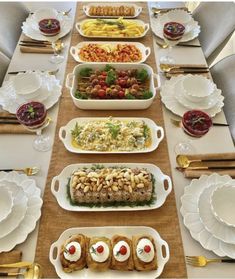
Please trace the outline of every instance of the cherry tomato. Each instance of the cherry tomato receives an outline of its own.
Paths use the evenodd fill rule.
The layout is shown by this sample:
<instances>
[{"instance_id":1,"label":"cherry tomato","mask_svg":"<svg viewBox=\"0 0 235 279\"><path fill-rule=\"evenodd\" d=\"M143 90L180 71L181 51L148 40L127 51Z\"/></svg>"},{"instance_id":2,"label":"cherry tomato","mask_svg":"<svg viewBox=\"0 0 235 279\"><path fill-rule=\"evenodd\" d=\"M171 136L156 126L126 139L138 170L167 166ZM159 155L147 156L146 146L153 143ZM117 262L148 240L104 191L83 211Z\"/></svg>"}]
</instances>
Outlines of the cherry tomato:
<instances>
[{"instance_id":1,"label":"cherry tomato","mask_svg":"<svg viewBox=\"0 0 235 279\"><path fill-rule=\"evenodd\" d=\"M104 247L101 245L99 245L96 250L97 250L98 253L102 253L104 251Z\"/></svg>"},{"instance_id":2,"label":"cherry tomato","mask_svg":"<svg viewBox=\"0 0 235 279\"><path fill-rule=\"evenodd\" d=\"M123 244L120 248L119 252L121 255L125 255L127 253L127 249Z\"/></svg>"},{"instance_id":3,"label":"cherry tomato","mask_svg":"<svg viewBox=\"0 0 235 279\"><path fill-rule=\"evenodd\" d=\"M118 83L121 87L126 87L127 83L125 79L120 79L119 78Z\"/></svg>"},{"instance_id":4,"label":"cherry tomato","mask_svg":"<svg viewBox=\"0 0 235 279\"><path fill-rule=\"evenodd\" d=\"M103 86L102 87L106 85L106 82L104 80L100 80L99 83L99 85Z\"/></svg>"},{"instance_id":5,"label":"cherry tomato","mask_svg":"<svg viewBox=\"0 0 235 279\"><path fill-rule=\"evenodd\" d=\"M144 247L144 251L147 253L149 253L151 251L151 247L149 245L145 245Z\"/></svg>"},{"instance_id":6,"label":"cherry tomato","mask_svg":"<svg viewBox=\"0 0 235 279\"><path fill-rule=\"evenodd\" d=\"M124 91L119 91L118 94L119 98L124 98L125 94Z\"/></svg>"},{"instance_id":7,"label":"cherry tomato","mask_svg":"<svg viewBox=\"0 0 235 279\"><path fill-rule=\"evenodd\" d=\"M99 75L98 78L100 80L105 80L106 78L107 77L103 75Z\"/></svg>"},{"instance_id":8,"label":"cherry tomato","mask_svg":"<svg viewBox=\"0 0 235 279\"><path fill-rule=\"evenodd\" d=\"M74 254L76 250L75 246L73 245L71 245L68 251L69 251L70 254Z\"/></svg>"},{"instance_id":9,"label":"cherry tomato","mask_svg":"<svg viewBox=\"0 0 235 279\"><path fill-rule=\"evenodd\" d=\"M106 77L107 76L107 72L103 71L101 74Z\"/></svg>"},{"instance_id":10,"label":"cherry tomato","mask_svg":"<svg viewBox=\"0 0 235 279\"><path fill-rule=\"evenodd\" d=\"M105 90L101 89L99 90L98 91L98 95L100 98L104 98L106 95L106 94Z\"/></svg>"}]
</instances>

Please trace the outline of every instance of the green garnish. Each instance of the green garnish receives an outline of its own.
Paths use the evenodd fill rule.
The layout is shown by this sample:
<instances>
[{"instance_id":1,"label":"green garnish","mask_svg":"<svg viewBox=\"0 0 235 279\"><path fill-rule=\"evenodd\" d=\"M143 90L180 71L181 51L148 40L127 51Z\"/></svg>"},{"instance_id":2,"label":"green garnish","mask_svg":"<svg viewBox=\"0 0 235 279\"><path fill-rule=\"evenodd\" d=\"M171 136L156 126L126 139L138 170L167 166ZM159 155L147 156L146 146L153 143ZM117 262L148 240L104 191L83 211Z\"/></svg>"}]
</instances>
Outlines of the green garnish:
<instances>
[{"instance_id":1,"label":"green garnish","mask_svg":"<svg viewBox=\"0 0 235 279\"><path fill-rule=\"evenodd\" d=\"M30 113L30 118L34 118L35 116L35 111L33 107L34 106L29 106L27 111Z\"/></svg>"},{"instance_id":2,"label":"green garnish","mask_svg":"<svg viewBox=\"0 0 235 279\"><path fill-rule=\"evenodd\" d=\"M77 121L73 130L71 130L71 134L73 138L74 138L78 137L82 130L82 127L78 125Z\"/></svg>"},{"instance_id":3,"label":"green garnish","mask_svg":"<svg viewBox=\"0 0 235 279\"><path fill-rule=\"evenodd\" d=\"M53 22L49 19L47 24L46 25L47 27L51 27L52 23Z\"/></svg>"},{"instance_id":4,"label":"green garnish","mask_svg":"<svg viewBox=\"0 0 235 279\"><path fill-rule=\"evenodd\" d=\"M116 76L115 72L112 70L110 70L107 74L106 80L105 80L108 85L111 85L115 83L117 77Z\"/></svg>"},{"instance_id":5,"label":"green garnish","mask_svg":"<svg viewBox=\"0 0 235 279\"><path fill-rule=\"evenodd\" d=\"M141 82L145 82L148 78L148 73L146 69L141 69L143 70L137 71L136 76L136 78L140 80Z\"/></svg>"},{"instance_id":6,"label":"green garnish","mask_svg":"<svg viewBox=\"0 0 235 279\"><path fill-rule=\"evenodd\" d=\"M96 250L92 245L91 247L91 249L92 251L90 252L96 254Z\"/></svg>"},{"instance_id":7,"label":"green garnish","mask_svg":"<svg viewBox=\"0 0 235 279\"><path fill-rule=\"evenodd\" d=\"M143 99L149 99L153 97L153 93L150 91L144 91L143 94Z\"/></svg>"},{"instance_id":8,"label":"green garnish","mask_svg":"<svg viewBox=\"0 0 235 279\"><path fill-rule=\"evenodd\" d=\"M90 68L85 68L81 69L81 70L79 74L80 76L85 77L89 77L91 75L92 71L92 69Z\"/></svg>"},{"instance_id":9,"label":"green garnish","mask_svg":"<svg viewBox=\"0 0 235 279\"><path fill-rule=\"evenodd\" d=\"M116 20L111 21L109 20L101 19L97 19L98 22L104 24L113 25L117 25L119 29L124 30L122 29L126 29L125 28L124 24Z\"/></svg>"},{"instance_id":10,"label":"green garnish","mask_svg":"<svg viewBox=\"0 0 235 279\"><path fill-rule=\"evenodd\" d=\"M129 93L125 95L126 99L135 99L135 97L131 94Z\"/></svg>"},{"instance_id":11,"label":"green garnish","mask_svg":"<svg viewBox=\"0 0 235 279\"><path fill-rule=\"evenodd\" d=\"M86 93L81 93L81 92L77 90L74 95L75 98L80 99L88 99L88 97Z\"/></svg>"},{"instance_id":12,"label":"green garnish","mask_svg":"<svg viewBox=\"0 0 235 279\"><path fill-rule=\"evenodd\" d=\"M145 124L143 128L144 128L143 134L146 140L149 136L150 132L150 131L149 127L146 125Z\"/></svg>"},{"instance_id":13,"label":"green garnish","mask_svg":"<svg viewBox=\"0 0 235 279\"><path fill-rule=\"evenodd\" d=\"M120 130L120 125L115 125L111 123L106 123L107 127L109 128L109 132L111 133L113 138L117 138L117 136Z\"/></svg>"},{"instance_id":14,"label":"green garnish","mask_svg":"<svg viewBox=\"0 0 235 279\"><path fill-rule=\"evenodd\" d=\"M111 65L107 64L106 65L104 69L105 72L109 72L110 70L114 70L114 69Z\"/></svg>"}]
</instances>

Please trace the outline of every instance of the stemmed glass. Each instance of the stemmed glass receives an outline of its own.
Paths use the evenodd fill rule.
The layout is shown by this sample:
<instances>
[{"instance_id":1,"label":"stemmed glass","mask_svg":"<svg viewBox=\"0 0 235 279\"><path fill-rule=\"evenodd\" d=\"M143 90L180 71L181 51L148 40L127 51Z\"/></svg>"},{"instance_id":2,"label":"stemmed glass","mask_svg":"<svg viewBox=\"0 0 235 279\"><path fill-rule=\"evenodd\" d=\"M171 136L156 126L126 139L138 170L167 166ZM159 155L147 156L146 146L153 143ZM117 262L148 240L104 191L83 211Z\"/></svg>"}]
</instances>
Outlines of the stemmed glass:
<instances>
[{"instance_id":1,"label":"stemmed glass","mask_svg":"<svg viewBox=\"0 0 235 279\"><path fill-rule=\"evenodd\" d=\"M30 131L35 132L37 136L35 138L33 142L33 146L35 150L42 152L44 152L50 150L52 146L51 140L49 136L42 135L42 130L48 126L50 124L51 120L49 116L47 116L47 112L45 107L42 103L33 101L24 104L19 107L16 113L16 116L18 120L24 127Z\"/></svg>"},{"instance_id":2,"label":"stemmed glass","mask_svg":"<svg viewBox=\"0 0 235 279\"><path fill-rule=\"evenodd\" d=\"M60 41L62 40L57 40L52 42L52 47L54 51L53 57L52 55L49 60L49 61L54 64L59 64L63 62L64 60L64 56L60 54L63 48L64 48L64 44Z\"/></svg>"},{"instance_id":3,"label":"stemmed glass","mask_svg":"<svg viewBox=\"0 0 235 279\"><path fill-rule=\"evenodd\" d=\"M169 22L165 24L163 30L163 35L165 43L168 45L167 51L168 49L168 51L166 55L160 58L160 62L163 64L171 64L175 63L175 60L174 59L170 54L172 50L172 48L180 42L183 36L185 31L185 27L180 23L174 22Z\"/></svg>"}]
</instances>

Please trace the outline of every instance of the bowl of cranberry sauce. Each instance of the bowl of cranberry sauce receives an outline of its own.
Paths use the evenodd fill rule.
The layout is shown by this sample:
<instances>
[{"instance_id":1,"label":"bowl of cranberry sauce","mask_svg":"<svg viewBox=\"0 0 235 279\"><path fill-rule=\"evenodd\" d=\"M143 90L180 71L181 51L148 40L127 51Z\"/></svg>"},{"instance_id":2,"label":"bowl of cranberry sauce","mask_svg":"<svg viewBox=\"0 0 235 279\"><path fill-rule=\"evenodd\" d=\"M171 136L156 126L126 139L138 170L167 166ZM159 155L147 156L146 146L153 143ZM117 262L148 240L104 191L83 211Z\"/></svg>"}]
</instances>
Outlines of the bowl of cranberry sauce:
<instances>
[{"instance_id":1,"label":"bowl of cranberry sauce","mask_svg":"<svg viewBox=\"0 0 235 279\"><path fill-rule=\"evenodd\" d=\"M31 101L20 106L17 111L16 114L16 116L19 122L25 126L29 128L36 128L40 127L44 124L46 120L47 112L45 107L42 103L34 101Z\"/></svg>"},{"instance_id":2,"label":"bowl of cranberry sauce","mask_svg":"<svg viewBox=\"0 0 235 279\"><path fill-rule=\"evenodd\" d=\"M165 24L163 30L164 37L165 37L170 40L176 40L181 39L184 34L185 30L185 26L180 23L176 22L169 22Z\"/></svg>"},{"instance_id":3,"label":"bowl of cranberry sauce","mask_svg":"<svg viewBox=\"0 0 235 279\"><path fill-rule=\"evenodd\" d=\"M187 111L183 116L182 121L182 125L185 132L191 136L196 137L200 137L204 135L208 132L212 125L213 124L212 121L211 117L206 113L202 111L198 110L190 110L192 111Z\"/></svg>"},{"instance_id":4,"label":"bowl of cranberry sauce","mask_svg":"<svg viewBox=\"0 0 235 279\"><path fill-rule=\"evenodd\" d=\"M51 18L47 19L44 19L40 20L38 24L39 24L39 29L41 32L42 33L47 36L52 36L57 35L60 31L60 23L57 19Z\"/></svg>"}]
</instances>

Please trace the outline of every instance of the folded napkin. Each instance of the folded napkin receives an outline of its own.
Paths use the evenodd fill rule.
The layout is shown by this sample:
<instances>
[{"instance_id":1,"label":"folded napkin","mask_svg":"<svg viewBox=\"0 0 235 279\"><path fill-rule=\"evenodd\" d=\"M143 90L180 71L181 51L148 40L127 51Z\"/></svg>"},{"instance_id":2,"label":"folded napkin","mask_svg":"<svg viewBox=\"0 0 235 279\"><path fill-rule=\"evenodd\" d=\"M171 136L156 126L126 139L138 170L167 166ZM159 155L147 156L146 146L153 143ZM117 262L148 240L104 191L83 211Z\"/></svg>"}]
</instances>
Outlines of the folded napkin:
<instances>
[{"instance_id":1,"label":"folded napkin","mask_svg":"<svg viewBox=\"0 0 235 279\"><path fill-rule=\"evenodd\" d=\"M26 129L23 125L17 124L0 124L0 134L32 134L32 132ZM10 113L4 111L0 111L0 117L8 117L15 116L14 114L10 114Z\"/></svg>"},{"instance_id":2,"label":"folded napkin","mask_svg":"<svg viewBox=\"0 0 235 279\"><path fill-rule=\"evenodd\" d=\"M222 175L228 175L232 177L233 178L235 178L235 169L231 169L211 170L189 170L185 169L183 173L186 178L198 178L202 175L209 175L216 172L217 174Z\"/></svg>"},{"instance_id":3,"label":"folded napkin","mask_svg":"<svg viewBox=\"0 0 235 279\"><path fill-rule=\"evenodd\" d=\"M0 264L4 264L15 263L21 261L22 257L22 252L17 250L14 250L10 252L6 252L0 253ZM0 272L19 272L19 268L0 268ZM8 278L6 277L0 277L3 278ZM13 278L12 276L11 278Z\"/></svg>"},{"instance_id":4,"label":"folded napkin","mask_svg":"<svg viewBox=\"0 0 235 279\"><path fill-rule=\"evenodd\" d=\"M53 50L52 47L48 46L49 47L39 47L21 46L20 49L21 52L24 53L31 53L46 54L51 54L55 52Z\"/></svg>"},{"instance_id":5,"label":"folded napkin","mask_svg":"<svg viewBox=\"0 0 235 279\"><path fill-rule=\"evenodd\" d=\"M190 160L235 160L235 152L230 152L232 153L216 153L200 154L191 154L187 155L187 158Z\"/></svg>"}]
</instances>

